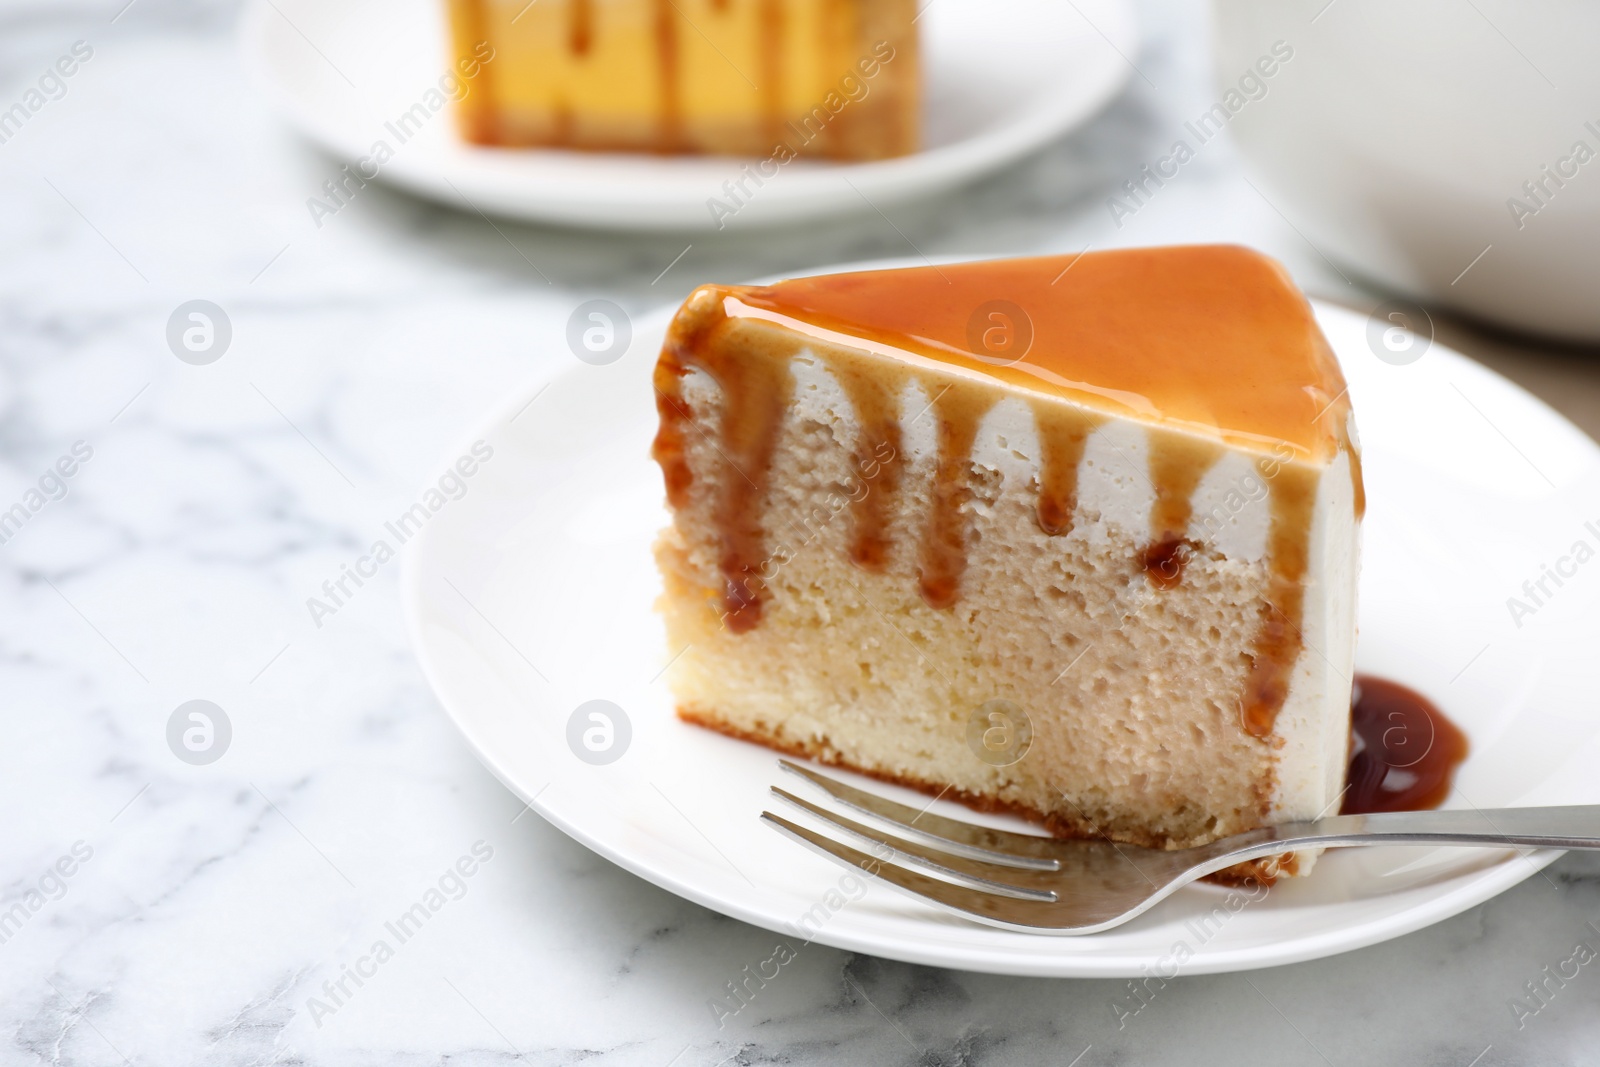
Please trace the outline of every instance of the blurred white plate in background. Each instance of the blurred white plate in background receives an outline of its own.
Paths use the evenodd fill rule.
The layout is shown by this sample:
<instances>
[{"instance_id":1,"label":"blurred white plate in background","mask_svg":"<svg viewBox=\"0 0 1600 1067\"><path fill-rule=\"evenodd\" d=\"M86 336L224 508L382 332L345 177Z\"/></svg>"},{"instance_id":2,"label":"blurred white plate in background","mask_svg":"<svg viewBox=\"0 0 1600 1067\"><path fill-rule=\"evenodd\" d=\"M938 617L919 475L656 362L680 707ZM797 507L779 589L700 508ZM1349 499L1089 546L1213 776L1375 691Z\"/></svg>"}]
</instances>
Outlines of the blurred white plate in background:
<instances>
[{"instance_id":1,"label":"blurred white plate in background","mask_svg":"<svg viewBox=\"0 0 1600 1067\"><path fill-rule=\"evenodd\" d=\"M350 163L369 156L380 137L395 150L379 179L461 208L544 222L622 230L701 230L718 228L707 199L725 196L722 183L739 176L741 158L474 148L457 140L451 115L441 111L402 145L383 126L410 108L450 69L441 0L251 0L242 22L242 48L255 79L302 134ZM1004 166L1082 124L1114 96L1129 75L1138 46L1136 23L1126 0L931 0L920 20L924 52L926 149L911 156L868 164L791 161L726 223L729 229L864 212L946 189Z\"/></svg>"},{"instance_id":2,"label":"blurred white plate in background","mask_svg":"<svg viewBox=\"0 0 1600 1067\"><path fill-rule=\"evenodd\" d=\"M495 449L460 499L447 502L407 546L403 595L414 648L434 692L487 766L515 793L572 837L643 878L712 909L778 931L826 901L846 872L759 823L769 785L781 781L775 752L679 722L662 675L672 655L653 605L660 588L650 544L667 520L660 473L648 454L657 421L650 375L671 309L634 322L631 347L610 366L577 364L545 387L530 387L476 427L447 463L481 439ZM1364 447L1369 506L1365 527L1357 668L1403 682L1433 698L1469 735L1472 746L1449 807L1600 803L1600 710L1593 698L1600 615L1593 606L1600 569L1578 575L1517 628L1505 603L1579 540L1600 541L1586 526L1600 497L1600 448L1541 402L1484 368L1436 344L1409 366L1380 361L1369 345L1367 316L1317 303L1317 315L1345 369ZM880 885L828 916L817 941L890 958L970 970L1055 977L1136 976L1148 965L1165 975L1179 941L1192 951L1183 973L1223 972L1313 959L1395 937L1465 910L1525 879L1556 854L1422 848L1344 850L1325 854L1311 877L1282 883L1263 899L1229 912L1224 888L1189 886L1143 917L1107 933L1073 939L1012 932L966 922ZM569 722L580 705L601 698L622 708L632 734L619 759L601 767L582 762L568 742ZM942 800L935 811L978 822L987 818ZM927 797L867 783L920 807ZM988 822L1028 830L1021 822L988 816ZM1204 922L1220 906L1228 918Z\"/></svg>"}]
</instances>

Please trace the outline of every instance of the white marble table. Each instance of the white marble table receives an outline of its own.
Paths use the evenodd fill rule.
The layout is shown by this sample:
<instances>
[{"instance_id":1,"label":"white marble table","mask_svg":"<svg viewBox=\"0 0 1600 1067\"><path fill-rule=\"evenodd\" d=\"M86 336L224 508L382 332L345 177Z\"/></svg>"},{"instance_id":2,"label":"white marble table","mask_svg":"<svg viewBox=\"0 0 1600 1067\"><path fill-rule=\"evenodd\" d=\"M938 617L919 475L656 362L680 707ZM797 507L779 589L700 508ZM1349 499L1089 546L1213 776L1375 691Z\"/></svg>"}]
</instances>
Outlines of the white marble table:
<instances>
[{"instance_id":1,"label":"white marble table","mask_svg":"<svg viewBox=\"0 0 1600 1067\"><path fill-rule=\"evenodd\" d=\"M43 503L0 549L0 1063L26 1064L712 1064L1209 1062L1266 1056L1281 1063L1600 1063L1600 963L1547 990L1548 1005L1519 1026L1509 1002L1599 934L1600 860L1570 857L1485 906L1393 943L1277 971L1173 981L1119 1029L1125 982L1021 980L934 970L812 946L724 1030L706 1005L743 965L769 956L773 935L692 906L601 861L521 808L476 761L436 706L406 648L393 569L385 569L318 629L304 603L413 492L464 425L511 390L566 366L563 326L576 302L603 294L636 311L681 297L693 284L884 255L1009 253L1164 240L1241 239L1279 254L1315 293L1363 302L1244 180L1228 144L1215 144L1119 229L1104 206L1113 186L1165 151L1181 118L1209 101L1201 20L1186 2L1148 4L1148 39L1127 94L1081 135L970 191L892 214L898 230L873 218L778 235L705 237L654 283L688 240L565 233L484 221L376 188L317 230L303 204L335 167L282 128L244 81L233 47L234 5L189 0L91 0L9 0L0 6L0 109L82 39L94 55L0 150L0 509L12 505L80 441L71 478L47 479ZM435 919L356 985L342 971L473 846L493 854ZM173 309L200 297L224 307L234 330L227 355L206 367L179 362L163 336ZM219 762L190 766L168 748L168 717L195 698L224 708L233 738ZM330 1013L311 1003L342 978L348 993Z\"/></svg>"}]
</instances>

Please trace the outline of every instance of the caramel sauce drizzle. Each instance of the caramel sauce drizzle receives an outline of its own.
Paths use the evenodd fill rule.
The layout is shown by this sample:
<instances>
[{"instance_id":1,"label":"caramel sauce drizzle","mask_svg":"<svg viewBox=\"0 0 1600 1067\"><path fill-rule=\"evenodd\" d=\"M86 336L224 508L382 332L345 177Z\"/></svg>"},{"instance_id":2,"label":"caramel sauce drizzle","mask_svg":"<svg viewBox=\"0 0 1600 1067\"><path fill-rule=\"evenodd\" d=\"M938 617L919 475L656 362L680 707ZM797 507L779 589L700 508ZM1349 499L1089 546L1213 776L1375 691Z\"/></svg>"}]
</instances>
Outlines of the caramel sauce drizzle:
<instances>
[{"instance_id":1,"label":"caramel sauce drizzle","mask_svg":"<svg viewBox=\"0 0 1600 1067\"><path fill-rule=\"evenodd\" d=\"M769 140L774 147L782 140L785 117L783 94L785 75L783 64L783 42L785 27L783 0L759 0L758 18L759 92L764 128Z\"/></svg>"},{"instance_id":2,"label":"caramel sauce drizzle","mask_svg":"<svg viewBox=\"0 0 1600 1067\"><path fill-rule=\"evenodd\" d=\"M1271 734L1277 715L1288 694L1293 669L1303 649L1302 622L1305 580L1307 575L1310 533L1316 494L1316 471L1298 465L1280 464L1268 479L1271 518L1267 549L1270 574L1268 592L1261 609L1246 685L1240 706L1241 722L1250 734L1263 739ZM1257 469L1268 467L1272 461L1264 461Z\"/></svg>"},{"instance_id":3,"label":"caramel sauce drizzle","mask_svg":"<svg viewBox=\"0 0 1600 1067\"><path fill-rule=\"evenodd\" d=\"M657 138L657 151L664 153L674 153L682 150L683 132L682 109L679 73L680 59L674 0L656 0L654 22L657 51L661 107Z\"/></svg>"},{"instance_id":4,"label":"caramel sauce drizzle","mask_svg":"<svg viewBox=\"0 0 1600 1067\"><path fill-rule=\"evenodd\" d=\"M1341 814L1423 810L1437 807L1449 797L1457 769L1468 755L1471 747L1467 735L1427 698L1406 686L1369 675L1358 674L1355 679L1351 722L1352 743Z\"/></svg>"},{"instance_id":5,"label":"caramel sauce drizzle","mask_svg":"<svg viewBox=\"0 0 1600 1067\"><path fill-rule=\"evenodd\" d=\"M1337 395L1321 403L1320 411L1337 421L1337 437L1347 458L1353 487L1354 509L1357 521L1364 519L1366 508L1366 497L1359 449L1351 438L1348 422L1350 411L1347 385ZM1321 358L1326 364L1337 367L1337 359L1325 339L1319 334L1314 340L1314 344ZM1342 383L1342 374L1336 379Z\"/></svg>"},{"instance_id":6,"label":"caramel sauce drizzle","mask_svg":"<svg viewBox=\"0 0 1600 1067\"><path fill-rule=\"evenodd\" d=\"M497 145L503 141L501 116L492 64L481 64L475 85L463 102L464 106L460 111L464 138L472 144ZM489 41L487 0L456 0L455 10L461 31L457 36L458 45L466 45L468 49L480 42Z\"/></svg>"},{"instance_id":7,"label":"caramel sauce drizzle","mask_svg":"<svg viewBox=\"0 0 1600 1067\"><path fill-rule=\"evenodd\" d=\"M1047 403L1034 403L1033 409L1040 445L1040 490L1037 508L1037 519L1041 528L1053 537L1071 532L1077 507L1078 475L1088 437L1104 420L1079 408Z\"/></svg>"},{"instance_id":8,"label":"caramel sauce drizzle","mask_svg":"<svg viewBox=\"0 0 1600 1067\"><path fill-rule=\"evenodd\" d=\"M862 494L852 501L854 527L850 555L853 562L867 571L881 572L887 565L891 546L888 530L889 511L902 479L903 444L898 380L869 372L861 367L830 359L827 365L846 393L861 425L860 437L854 450L855 473L862 483Z\"/></svg>"},{"instance_id":9,"label":"caramel sauce drizzle","mask_svg":"<svg viewBox=\"0 0 1600 1067\"><path fill-rule=\"evenodd\" d=\"M932 490L932 506L920 548L919 580L922 597L932 608L948 609L958 600L960 582L967 565L969 522L965 506L971 497L970 476L973 450L981 420L995 401L995 392L960 382L939 387L931 406L937 418L937 459Z\"/></svg>"},{"instance_id":10,"label":"caramel sauce drizzle","mask_svg":"<svg viewBox=\"0 0 1600 1067\"><path fill-rule=\"evenodd\" d=\"M1360 458L1358 451L1352 446L1346 449L1354 491L1354 503L1355 513L1358 521L1364 518L1366 511L1366 498Z\"/></svg>"},{"instance_id":11,"label":"caramel sauce drizzle","mask_svg":"<svg viewBox=\"0 0 1600 1067\"><path fill-rule=\"evenodd\" d=\"M719 566L724 580L723 603L727 627L735 633L747 632L760 621L766 590L761 572L768 562L761 520L776 442L795 385L787 358L743 358L739 351L718 342L716 335L727 325L719 301L701 301L701 308L688 309L673 324L654 375L660 425L653 453L664 470L670 502L675 507L683 506L692 478L686 459L687 430L694 422L682 395L682 380L691 369L705 372L722 390L721 420L716 447L723 465L712 519L720 533Z\"/></svg>"},{"instance_id":12,"label":"caramel sauce drizzle","mask_svg":"<svg viewBox=\"0 0 1600 1067\"><path fill-rule=\"evenodd\" d=\"M857 0L825 0L822 4L818 43L820 55L825 57L833 82L837 83L841 75L852 73L857 56L853 53L861 47L862 35L860 24L863 4ZM819 145L825 153L838 156L849 150L860 109L852 104L837 113L820 134Z\"/></svg>"},{"instance_id":13,"label":"caramel sauce drizzle","mask_svg":"<svg viewBox=\"0 0 1600 1067\"><path fill-rule=\"evenodd\" d=\"M1191 547L1186 538L1192 514L1193 496L1204 475L1222 455L1221 444L1169 431L1151 430L1150 435L1149 472L1155 495L1151 510L1152 543L1141 553L1141 561L1151 582L1162 590L1180 586Z\"/></svg>"},{"instance_id":14,"label":"caramel sauce drizzle","mask_svg":"<svg viewBox=\"0 0 1600 1067\"><path fill-rule=\"evenodd\" d=\"M586 56L591 48L593 33L593 19L592 0L570 0L569 13L569 35L568 44L570 52L575 56Z\"/></svg>"}]
</instances>

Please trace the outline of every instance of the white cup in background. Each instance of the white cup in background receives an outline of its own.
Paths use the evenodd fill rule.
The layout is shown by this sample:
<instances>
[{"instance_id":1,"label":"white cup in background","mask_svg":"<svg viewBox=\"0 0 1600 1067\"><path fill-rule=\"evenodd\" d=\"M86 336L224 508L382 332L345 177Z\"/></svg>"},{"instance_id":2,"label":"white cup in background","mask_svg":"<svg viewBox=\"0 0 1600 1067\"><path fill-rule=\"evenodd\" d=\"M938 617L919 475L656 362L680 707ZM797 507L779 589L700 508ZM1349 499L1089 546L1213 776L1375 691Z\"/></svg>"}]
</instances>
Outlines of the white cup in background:
<instances>
[{"instance_id":1,"label":"white cup in background","mask_svg":"<svg viewBox=\"0 0 1600 1067\"><path fill-rule=\"evenodd\" d=\"M1281 40L1294 53L1264 85L1265 93L1234 112L1228 123L1263 193L1329 258L1391 290L1516 329L1574 341L1600 341L1600 61L1600 4L1587 0L1256 0L1214 0L1214 52L1219 89L1229 89Z\"/></svg>"}]
</instances>

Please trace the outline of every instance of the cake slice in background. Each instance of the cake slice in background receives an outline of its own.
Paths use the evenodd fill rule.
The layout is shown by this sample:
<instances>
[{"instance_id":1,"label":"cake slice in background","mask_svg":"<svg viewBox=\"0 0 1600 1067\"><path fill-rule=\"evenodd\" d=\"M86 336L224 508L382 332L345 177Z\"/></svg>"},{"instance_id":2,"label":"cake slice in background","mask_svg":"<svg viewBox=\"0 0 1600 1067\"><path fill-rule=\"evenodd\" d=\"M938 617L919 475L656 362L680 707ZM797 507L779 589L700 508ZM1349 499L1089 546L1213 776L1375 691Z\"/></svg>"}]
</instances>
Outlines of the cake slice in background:
<instances>
[{"instance_id":1,"label":"cake slice in background","mask_svg":"<svg viewBox=\"0 0 1600 1067\"><path fill-rule=\"evenodd\" d=\"M702 286L676 315L654 375L661 423L655 446L674 519L657 546L679 715L693 723L991 809L1026 814L1063 836L1100 836L1153 847L1180 847L1335 809L1346 771L1362 487L1345 383L1307 303L1278 263L1239 246L1141 249L807 278L764 287ZM1272 878L1281 866L1266 860L1251 870Z\"/></svg>"},{"instance_id":2,"label":"cake slice in background","mask_svg":"<svg viewBox=\"0 0 1600 1067\"><path fill-rule=\"evenodd\" d=\"M484 42L493 51L469 93L458 104L459 125L465 140L482 145L567 147L671 153L719 153L760 157L772 170L798 155L872 160L916 151L919 134L920 82L915 0L537 0L447 0L455 59L464 63L482 59Z\"/></svg>"}]
</instances>

